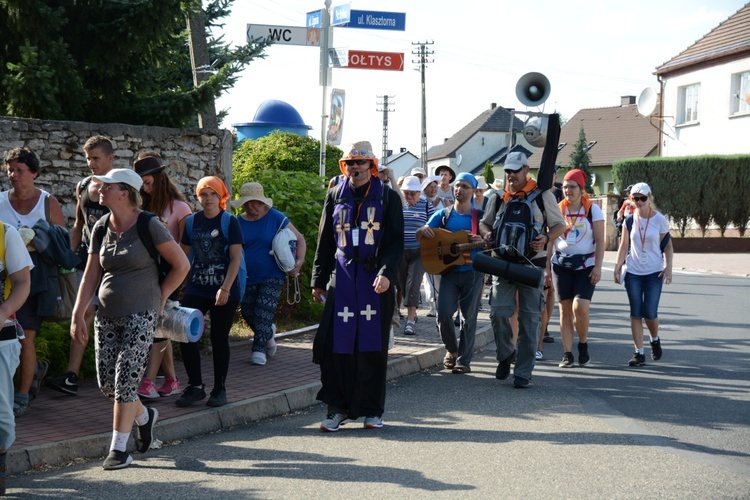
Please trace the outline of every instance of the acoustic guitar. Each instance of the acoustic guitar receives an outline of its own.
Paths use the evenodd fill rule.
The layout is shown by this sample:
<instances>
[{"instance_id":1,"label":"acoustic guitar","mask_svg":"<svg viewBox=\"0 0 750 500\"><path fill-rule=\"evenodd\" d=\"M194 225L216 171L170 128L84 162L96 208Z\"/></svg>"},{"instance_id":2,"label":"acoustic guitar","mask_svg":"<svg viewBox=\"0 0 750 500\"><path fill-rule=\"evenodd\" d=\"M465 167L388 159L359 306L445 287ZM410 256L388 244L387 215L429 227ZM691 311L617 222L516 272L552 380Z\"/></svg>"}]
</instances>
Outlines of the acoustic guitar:
<instances>
[{"instance_id":1,"label":"acoustic guitar","mask_svg":"<svg viewBox=\"0 0 750 500\"><path fill-rule=\"evenodd\" d=\"M441 228L434 228L435 238L422 237L420 241L420 253L423 267L428 274L446 274L456 266L472 265L471 250L483 248L485 241L469 243L469 234L465 231L451 232Z\"/></svg>"}]
</instances>

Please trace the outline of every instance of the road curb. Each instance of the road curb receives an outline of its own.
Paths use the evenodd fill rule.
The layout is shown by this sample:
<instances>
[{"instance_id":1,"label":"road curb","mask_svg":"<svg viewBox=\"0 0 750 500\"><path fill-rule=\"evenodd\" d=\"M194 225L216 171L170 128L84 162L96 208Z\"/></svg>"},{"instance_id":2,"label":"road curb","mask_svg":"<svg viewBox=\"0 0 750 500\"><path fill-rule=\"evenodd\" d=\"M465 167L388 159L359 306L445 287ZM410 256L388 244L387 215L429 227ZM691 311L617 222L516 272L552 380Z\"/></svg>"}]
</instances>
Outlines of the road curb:
<instances>
[{"instance_id":1,"label":"road curb","mask_svg":"<svg viewBox=\"0 0 750 500\"><path fill-rule=\"evenodd\" d=\"M192 438L273 417L280 416L320 404L316 397L321 385L319 381L229 404L219 408L205 410L157 422L156 435L163 442L172 442ZM60 466L73 464L85 460L103 458L111 440L111 432L99 434L16 450L10 449L8 460L8 472L13 475L48 466ZM442 346L436 346L390 360L386 379L390 381L441 365L445 350ZM494 341L490 324L486 324L477 330L475 344L477 351ZM129 440L128 449L135 450L134 433Z\"/></svg>"}]
</instances>

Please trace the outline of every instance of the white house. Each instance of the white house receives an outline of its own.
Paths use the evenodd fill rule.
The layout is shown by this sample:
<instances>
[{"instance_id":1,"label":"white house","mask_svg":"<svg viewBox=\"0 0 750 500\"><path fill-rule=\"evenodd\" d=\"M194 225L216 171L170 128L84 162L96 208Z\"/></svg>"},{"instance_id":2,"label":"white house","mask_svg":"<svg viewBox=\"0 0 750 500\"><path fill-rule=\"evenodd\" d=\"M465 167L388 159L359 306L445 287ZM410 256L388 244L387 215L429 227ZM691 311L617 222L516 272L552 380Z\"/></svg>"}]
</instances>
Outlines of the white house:
<instances>
[{"instance_id":1,"label":"white house","mask_svg":"<svg viewBox=\"0 0 750 500\"><path fill-rule=\"evenodd\" d=\"M750 51L750 2L702 38L675 57L658 67L655 73L661 84L661 107L655 114L661 125L660 156L688 156L706 154L750 154Z\"/></svg>"},{"instance_id":2,"label":"white house","mask_svg":"<svg viewBox=\"0 0 750 500\"><path fill-rule=\"evenodd\" d=\"M508 136L510 129L510 112L504 108L492 103L489 109L484 111L468 124L441 144L433 147L428 152L428 174L432 175L437 167L443 165L449 165L456 173L463 172L469 172L480 176L488 159L493 166L502 164L507 153ZM528 157L539 149L529 144L523 136L523 121L516 115L514 121L515 138L514 151L523 151Z\"/></svg>"}]
</instances>

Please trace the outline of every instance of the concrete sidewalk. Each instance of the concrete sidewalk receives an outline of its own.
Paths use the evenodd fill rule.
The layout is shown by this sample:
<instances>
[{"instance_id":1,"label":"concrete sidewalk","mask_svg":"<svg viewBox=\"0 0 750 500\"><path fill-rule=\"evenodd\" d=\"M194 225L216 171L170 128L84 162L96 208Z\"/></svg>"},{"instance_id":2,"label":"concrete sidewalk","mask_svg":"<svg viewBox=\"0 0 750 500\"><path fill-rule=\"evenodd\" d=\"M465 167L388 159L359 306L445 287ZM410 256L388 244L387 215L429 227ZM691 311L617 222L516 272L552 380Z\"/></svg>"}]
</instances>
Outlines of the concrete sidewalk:
<instances>
[{"instance_id":1,"label":"concrete sidewalk","mask_svg":"<svg viewBox=\"0 0 750 500\"><path fill-rule=\"evenodd\" d=\"M311 334L280 339L278 353L264 366L250 365L250 347L247 342L233 345L227 384L228 405L217 409L207 408L204 401L188 408L179 408L174 405L177 396L157 399L151 405L159 409L156 437L166 442L189 438L306 408L317 403L315 397L320 386L318 366L311 362ZM100 392L95 380L81 381L77 396L69 396L43 388L27 414L16 420L17 439L9 452L8 471L13 474L42 467L63 465L81 460L103 457L107 452L111 437L112 405ZM441 364L444 352L433 318L425 317L427 308L420 311L415 336L404 336L401 329L396 329L396 344L389 354L389 380ZM750 254L674 254L674 270L699 271L750 277ZM480 311L478 318L476 348L481 348L493 342L486 299L485 309ZM212 363L210 355L202 355L204 382L208 388L212 387ZM611 267L616 257L616 252L606 252L605 266ZM182 365L177 363L178 376L183 384L187 381ZM135 449L132 437L129 449ZM604 280L613 279L605 273Z\"/></svg>"}]
</instances>

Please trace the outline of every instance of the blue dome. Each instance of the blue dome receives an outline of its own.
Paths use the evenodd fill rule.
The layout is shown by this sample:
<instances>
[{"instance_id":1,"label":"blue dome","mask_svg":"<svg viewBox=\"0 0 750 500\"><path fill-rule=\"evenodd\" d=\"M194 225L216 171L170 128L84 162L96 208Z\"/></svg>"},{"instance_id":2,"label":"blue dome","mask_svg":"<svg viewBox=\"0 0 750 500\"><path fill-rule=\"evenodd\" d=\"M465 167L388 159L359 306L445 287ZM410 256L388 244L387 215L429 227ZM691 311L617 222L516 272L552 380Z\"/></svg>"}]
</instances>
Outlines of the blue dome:
<instances>
[{"instance_id":1,"label":"blue dome","mask_svg":"<svg viewBox=\"0 0 750 500\"><path fill-rule=\"evenodd\" d=\"M301 116L297 110L289 104L280 100L267 100L260 104L255 114L253 122L245 123L237 123L233 124L237 131L238 140L243 140L248 138L255 139L266 136L275 130L286 131L302 135L307 135L307 131L312 129L312 126L306 125L303 121Z\"/></svg>"},{"instance_id":2,"label":"blue dome","mask_svg":"<svg viewBox=\"0 0 750 500\"><path fill-rule=\"evenodd\" d=\"M280 100L266 100L259 106L252 123L260 125L274 125L286 127L306 127L308 130L313 128L305 124L301 116L297 110L289 104Z\"/></svg>"}]
</instances>

